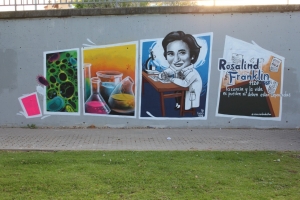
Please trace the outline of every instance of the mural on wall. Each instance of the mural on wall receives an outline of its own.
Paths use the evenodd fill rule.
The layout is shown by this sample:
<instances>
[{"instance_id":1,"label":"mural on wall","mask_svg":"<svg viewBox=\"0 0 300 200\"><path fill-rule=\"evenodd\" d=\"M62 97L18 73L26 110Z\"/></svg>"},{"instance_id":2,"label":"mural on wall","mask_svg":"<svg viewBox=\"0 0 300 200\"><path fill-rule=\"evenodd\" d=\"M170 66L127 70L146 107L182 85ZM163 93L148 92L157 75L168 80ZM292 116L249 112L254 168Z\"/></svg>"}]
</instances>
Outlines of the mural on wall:
<instances>
[{"instance_id":1,"label":"mural on wall","mask_svg":"<svg viewBox=\"0 0 300 200\"><path fill-rule=\"evenodd\" d=\"M137 55L137 42L130 42L128 43L124 43L112 45L86 47L82 49L82 53L83 81L84 115L88 115L101 116L105 115L118 117L119 116L131 117L135 116L136 110L136 77Z\"/></svg>"},{"instance_id":2,"label":"mural on wall","mask_svg":"<svg viewBox=\"0 0 300 200\"><path fill-rule=\"evenodd\" d=\"M40 117L42 116L42 112L41 111L39 102L38 97L36 92L29 94L19 97L18 99L21 105L23 111L19 113L21 114L27 118L31 118Z\"/></svg>"},{"instance_id":3,"label":"mural on wall","mask_svg":"<svg viewBox=\"0 0 300 200\"><path fill-rule=\"evenodd\" d=\"M176 31L166 34L165 38L142 40L140 42L140 56L141 76L142 80L141 85L140 118L166 118L170 117L174 118L185 119L189 117L192 119L207 119L208 88L210 69L213 33L206 33L194 35L188 34L181 31Z\"/></svg>"},{"instance_id":4,"label":"mural on wall","mask_svg":"<svg viewBox=\"0 0 300 200\"><path fill-rule=\"evenodd\" d=\"M283 79L284 57L278 55L262 48L256 44L252 44L227 36L226 35L223 57L218 60L218 69L220 72L219 95L216 116L230 117L266 119L275 120L281 120L281 115L282 95Z\"/></svg>"},{"instance_id":5,"label":"mural on wall","mask_svg":"<svg viewBox=\"0 0 300 200\"><path fill-rule=\"evenodd\" d=\"M66 50L63 50L44 52L44 74L45 80L41 77L39 77L39 82L45 85L46 89L44 99L44 113L55 115L53 114L62 115L80 115L80 105L79 76L79 72L78 68L79 64L79 49L70 49Z\"/></svg>"}]
</instances>

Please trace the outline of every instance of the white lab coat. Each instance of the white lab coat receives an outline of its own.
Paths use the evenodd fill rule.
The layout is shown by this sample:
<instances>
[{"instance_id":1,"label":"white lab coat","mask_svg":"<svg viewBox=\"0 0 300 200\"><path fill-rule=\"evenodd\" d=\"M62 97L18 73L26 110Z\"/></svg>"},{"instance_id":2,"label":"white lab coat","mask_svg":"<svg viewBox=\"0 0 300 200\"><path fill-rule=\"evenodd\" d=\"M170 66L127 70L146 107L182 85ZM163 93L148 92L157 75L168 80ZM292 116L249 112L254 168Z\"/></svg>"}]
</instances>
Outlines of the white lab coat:
<instances>
[{"instance_id":1,"label":"white lab coat","mask_svg":"<svg viewBox=\"0 0 300 200\"><path fill-rule=\"evenodd\" d=\"M172 82L182 87L189 87L189 91L186 91L185 104L185 110L188 110L192 108L196 108L200 106L200 96L202 89L202 80L199 74L192 64L192 65L189 66L184 68L179 72L175 76L175 78L171 79ZM166 69L166 70L170 69L171 70L170 68Z\"/></svg>"}]
</instances>

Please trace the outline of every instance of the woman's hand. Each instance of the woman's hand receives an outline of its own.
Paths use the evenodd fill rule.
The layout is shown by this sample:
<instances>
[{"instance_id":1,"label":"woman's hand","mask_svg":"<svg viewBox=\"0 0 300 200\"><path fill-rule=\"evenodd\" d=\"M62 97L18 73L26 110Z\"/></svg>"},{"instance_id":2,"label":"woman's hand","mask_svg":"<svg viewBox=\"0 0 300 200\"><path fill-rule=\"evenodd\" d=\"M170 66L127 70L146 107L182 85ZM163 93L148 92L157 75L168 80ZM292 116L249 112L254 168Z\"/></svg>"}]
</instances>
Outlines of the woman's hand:
<instances>
[{"instance_id":1,"label":"woman's hand","mask_svg":"<svg viewBox=\"0 0 300 200\"><path fill-rule=\"evenodd\" d=\"M178 78L184 80L187 76L187 75L193 71L192 69L188 69L186 70L181 70L178 74Z\"/></svg>"}]
</instances>

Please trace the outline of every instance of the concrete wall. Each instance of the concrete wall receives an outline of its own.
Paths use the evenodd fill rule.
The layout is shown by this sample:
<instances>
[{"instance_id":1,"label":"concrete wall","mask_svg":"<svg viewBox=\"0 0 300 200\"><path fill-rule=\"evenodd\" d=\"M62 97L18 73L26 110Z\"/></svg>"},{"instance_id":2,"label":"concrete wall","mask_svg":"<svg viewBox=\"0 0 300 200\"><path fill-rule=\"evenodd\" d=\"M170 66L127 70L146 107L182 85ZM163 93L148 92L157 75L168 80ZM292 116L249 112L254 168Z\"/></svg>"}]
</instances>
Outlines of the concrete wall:
<instances>
[{"instance_id":1,"label":"concrete wall","mask_svg":"<svg viewBox=\"0 0 300 200\"><path fill-rule=\"evenodd\" d=\"M176 127L185 128L189 127L198 128L204 127L213 128L298 128L300 124L300 70L299 66L300 48L300 6L264 6L230 7L172 7L150 8L104 9L39 11L31 12L6 12L0 13L0 64L1 68L0 79L0 125L17 127L32 124L42 127L85 127L91 125L99 127ZM17 114L21 109L18 99L21 95L34 92L37 85L35 77L39 74L43 74L43 52L63 49L80 48L88 37L99 45L106 45L155 38L162 38L168 33L175 30L182 30L187 33L196 34L213 32L213 43L212 50L208 108L207 113L207 120L154 120L134 118L122 118L83 116L51 116L44 119L38 118L28 119ZM283 85L283 92L289 93L290 97L282 98L282 116L280 121L252 119L235 119L215 116L218 96L218 88L220 73L217 68L219 58L223 57L224 42L226 34L247 42L254 41L262 47L268 50L285 57L285 61ZM42 106L42 97L40 101Z\"/></svg>"}]
</instances>

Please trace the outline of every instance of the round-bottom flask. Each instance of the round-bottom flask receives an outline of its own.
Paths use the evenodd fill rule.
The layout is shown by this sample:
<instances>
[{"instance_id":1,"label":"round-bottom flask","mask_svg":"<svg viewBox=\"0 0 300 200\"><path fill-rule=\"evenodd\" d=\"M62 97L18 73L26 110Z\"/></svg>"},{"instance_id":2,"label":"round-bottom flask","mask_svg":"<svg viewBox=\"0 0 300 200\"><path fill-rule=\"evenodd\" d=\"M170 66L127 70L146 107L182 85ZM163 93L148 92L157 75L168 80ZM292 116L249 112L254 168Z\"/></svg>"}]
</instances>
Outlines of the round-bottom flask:
<instances>
[{"instance_id":1,"label":"round-bottom flask","mask_svg":"<svg viewBox=\"0 0 300 200\"><path fill-rule=\"evenodd\" d=\"M101 82L100 78L96 77L92 77L94 78L91 78L91 90L92 92L90 96L87 100L85 104L85 111L86 113L103 114L108 114L112 111L111 110L106 103L102 97L100 93L100 82Z\"/></svg>"},{"instance_id":2,"label":"round-bottom flask","mask_svg":"<svg viewBox=\"0 0 300 200\"><path fill-rule=\"evenodd\" d=\"M109 98L108 103L111 109L116 112L118 113L127 114L133 113L135 109L135 98L134 94L132 90L132 87L134 83L133 79L130 77L128 76L122 80L115 88L112 92Z\"/></svg>"},{"instance_id":3,"label":"round-bottom flask","mask_svg":"<svg viewBox=\"0 0 300 200\"><path fill-rule=\"evenodd\" d=\"M116 71L97 71L96 74L101 80L100 88L100 92L104 100L107 102L112 92L118 83L120 83L122 79L123 73Z\"/></svg>"}]
</instances>

